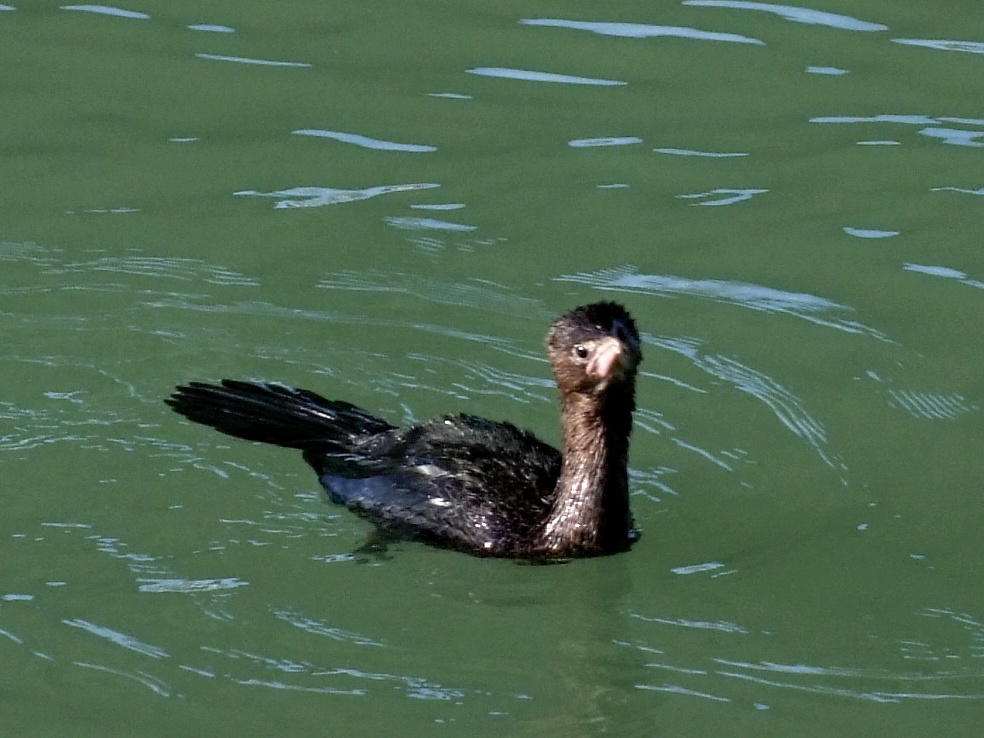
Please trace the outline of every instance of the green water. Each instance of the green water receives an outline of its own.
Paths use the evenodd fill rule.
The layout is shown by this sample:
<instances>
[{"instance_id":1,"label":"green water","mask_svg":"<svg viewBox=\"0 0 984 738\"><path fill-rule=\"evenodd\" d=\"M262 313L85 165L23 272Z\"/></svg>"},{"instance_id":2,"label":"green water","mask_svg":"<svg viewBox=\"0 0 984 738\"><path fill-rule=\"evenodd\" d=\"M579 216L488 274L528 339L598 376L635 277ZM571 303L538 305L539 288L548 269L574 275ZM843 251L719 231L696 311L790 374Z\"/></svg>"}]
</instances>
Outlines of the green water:
<instances>
[{"instance_id":1,"label":"green water","mask_svg":"<svg viewBox=\"0 0 984 738\"><path fill-rule=\"evenodd\" d=\"M165 3L120 7L26 3L0 12L4 76L0 114L0 480L0 727L6 736L347 735L969 736L984 719L983 356L984 20L978 3L834 2L816 8L693 0L685 3ZM627 555L544 568L483 560L406 543L381 558L355 556L368 527L327 502L297 453L235 441L181 421L160 402L174 383L230 377L277 380L355 402L397 423L458 410L511 420L557 442L557 412L541 337L556 314L596 298L624 301L646 335L632 463L634 513L645 535Z\"/></svg>"}]
</instances>

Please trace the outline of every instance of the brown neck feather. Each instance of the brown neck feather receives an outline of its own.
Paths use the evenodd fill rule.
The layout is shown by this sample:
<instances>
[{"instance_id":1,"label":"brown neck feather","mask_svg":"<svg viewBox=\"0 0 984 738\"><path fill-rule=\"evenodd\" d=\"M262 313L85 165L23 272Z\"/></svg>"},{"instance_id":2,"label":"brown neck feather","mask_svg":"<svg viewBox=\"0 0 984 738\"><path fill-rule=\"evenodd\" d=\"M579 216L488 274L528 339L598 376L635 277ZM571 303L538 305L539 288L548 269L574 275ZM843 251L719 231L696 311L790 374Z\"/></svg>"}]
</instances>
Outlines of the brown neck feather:
<instances>
[{"instance_id":1,"label":"brown neck feather","mask_svg":"<svg viewBox=\"0 0 984 738\"><path fill-rule=\"evenodd\" d=\"M631 382L624 386L611 388L601 397L577 393L567 393L562 396L563 441L563 460L549 517L544 526L540 546L551 555L598 554L622 550L629 546L631 525L628 494L627 456L634 404Z\"/></svg>"}]
</instances>

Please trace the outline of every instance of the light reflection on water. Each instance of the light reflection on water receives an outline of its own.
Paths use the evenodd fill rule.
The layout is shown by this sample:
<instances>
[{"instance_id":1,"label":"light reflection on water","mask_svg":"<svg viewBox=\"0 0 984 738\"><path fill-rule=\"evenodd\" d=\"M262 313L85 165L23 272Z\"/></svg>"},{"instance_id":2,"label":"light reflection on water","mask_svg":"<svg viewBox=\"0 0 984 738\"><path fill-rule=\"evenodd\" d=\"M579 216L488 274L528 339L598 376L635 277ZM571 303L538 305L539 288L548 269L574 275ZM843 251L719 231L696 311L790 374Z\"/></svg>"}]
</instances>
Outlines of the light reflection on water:
<instances>
[{"instance_id":1,"label":"light reflection on water","mask_svg":"<svg viewBox=\"0 0 984 738\"><path fill-rule=\"evenodd\" d=\"M890 340L882 332L858 322L825 316L830 313L846 313L854 309L817 295L789 292L766 286L732 281L687 278L674 275L642 274L632 267L626 266L594 273L559 276L557 281L582 283L593 287L631 293L635 292L661 296L688 295L702 299L773 314L791 315L819 325L851 333L857 333L885 340Z\"/></svg>"},{"instance_id":2,"label":"light reflection on water","mask_svg":"<svg viewBox=\"0 0 984 738\"><path fill-rule=\"evenodd\" d=\"M603 35L632 38L674 37L710 41L763 45L762 41L735 34L712 32L691 28L625 23L588 22L559 19L540 18L536 19L522 19L520 23L533 26L557 27L588 31Z\"/></svg>"}]
</instances>

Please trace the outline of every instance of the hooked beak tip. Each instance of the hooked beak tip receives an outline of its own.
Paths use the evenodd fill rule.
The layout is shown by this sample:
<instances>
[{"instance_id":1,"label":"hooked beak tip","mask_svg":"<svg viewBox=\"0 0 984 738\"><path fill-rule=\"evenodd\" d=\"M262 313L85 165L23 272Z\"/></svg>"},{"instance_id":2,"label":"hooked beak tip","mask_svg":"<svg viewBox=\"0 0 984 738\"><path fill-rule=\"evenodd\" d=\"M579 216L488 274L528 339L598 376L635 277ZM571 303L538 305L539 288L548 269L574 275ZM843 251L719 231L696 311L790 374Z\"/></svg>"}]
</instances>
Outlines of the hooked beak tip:
<instances>
[{"instance_id":1,"label":"hooked beak tip","mask_svg":"<svg viewBox=\"0 0 984 738\"><path fill-rule=\"evenodd\" d=\"M601 379L618 379L634 369L637 363L629 347L625 343L612 336L599 345L596 353L588 367L589 373Z\"/></svg>"}]
</instances>

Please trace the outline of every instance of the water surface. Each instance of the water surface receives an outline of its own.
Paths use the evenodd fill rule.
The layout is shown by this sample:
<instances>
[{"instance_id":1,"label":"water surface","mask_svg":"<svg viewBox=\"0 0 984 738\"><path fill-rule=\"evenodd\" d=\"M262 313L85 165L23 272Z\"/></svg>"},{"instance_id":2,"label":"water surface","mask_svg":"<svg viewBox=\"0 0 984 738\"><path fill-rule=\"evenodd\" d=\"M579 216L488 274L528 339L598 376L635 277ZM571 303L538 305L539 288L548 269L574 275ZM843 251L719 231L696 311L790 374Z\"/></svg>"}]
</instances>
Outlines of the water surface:
<instances>
[{"instance_id":1,"label":"water surface","mask_svg":"<svg viewBox=\"0 0 984 738\"><path fill-rule=\"evenodd\" d=\"M696 736L971 735L984 709L981 317L984 259L981 255L984 21L971 5L904 2L799 6L719 0L655 3L332 4L3 5L0 20L7 55L0 197L2 561L0 592L0 726L17 735L576 735L611 733ZM397 423L460 410L511 420L557 442L556 409L541 337L555 314L597 298L624 301L646 335L631 465L634 511L645 536L627 555L537 568L403 544L376 558L359 554L367 525L328 504L297 453L238 442L182 422L160 403L175 382L231 377L278 380L355 402Z\"/></svg>"}]
</instances>

